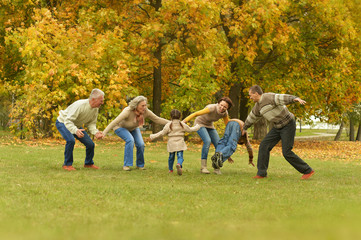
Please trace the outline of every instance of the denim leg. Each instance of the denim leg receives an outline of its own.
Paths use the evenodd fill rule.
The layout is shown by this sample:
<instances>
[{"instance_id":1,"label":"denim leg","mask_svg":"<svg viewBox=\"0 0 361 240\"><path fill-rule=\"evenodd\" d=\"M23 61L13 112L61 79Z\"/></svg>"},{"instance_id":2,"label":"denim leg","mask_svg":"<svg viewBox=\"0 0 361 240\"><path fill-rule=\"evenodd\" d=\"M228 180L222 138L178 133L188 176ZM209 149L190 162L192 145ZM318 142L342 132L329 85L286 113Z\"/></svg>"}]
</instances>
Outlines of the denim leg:
<instances>
[{"instance_id":1,"label":"denim leg","mask_svg":"<svg viewBox=\"0 0 361 240\"><path fill-rule=\"evenodd\" d=\"M73 136L86 146L86 150L85 165L93 165L94 163L93 159L94 155L95 144L94 143L91 139L89 135L84 131L83 130L84 137L80 138L77 135Z\"/></svg>"},{"instance_id":2,"label":"denim leg","mask_svg":"<svg viewBox=\"0 0 361 240\"><path fill-rule=\"evenodd\" d=\"M220 138L217 131L215 130L217 129L213 129L207 128L208 133L211 139L211 141L215 148L216 148L220 140Z\"/></svg>"},{"instance_id":3,"label":"denim leg","mask_svg":"<svg viewBox=\"0 0 361 240\"><path fill-rule=\"evenodd\" d=\"M201 159L207 159L209 150L211 143L216 147L218 143L219 139L219 136L216 130L215 129L205 128L206 127L201 127L197 132L201 138L203 142L202 152L201 155Z\"/></svg>"},{"instance_id":4,"label":"denim leg","mask_svg":"<svg viewBox=\"0 0 361 240\"><path fill-rule=\"evenodd\" d=\"M281 137L279 132L276 128L272 128L262 141L260 144L258 155L257 165L258 171L257 175L264 177L268 176L267 175L267 171L269 163L270 153L270 152L276 144L280 141Z\"/></svg>"},{"instance_id":5,"label":"denim leg","mask_svg":"<svg viewBox=\"0 0 361 240\"><path fill-rule=\"evenodd\" d=\"M177 154L177 163L181 165L181 167L182 167L184 160L183 155L183 151L178 151Z\"/></svg>"},{"instance_id":6,"label":"denim leg","mask_svg":"<svg viewBox=\"0 0 361 240\"><path fill-rule=\"evenodd\" d=\"M231 121L227 124L224 135L220 140L216 148L216 152L218 152L222 153L222 157L223 157L222 161L225 162L236 150L238 141L241 136L241 134L240 127L238 123L234 121Z\"/></svg>"},{"instance_id":7,"label":"denim leg","mask_svg":"<svg viewBox=\"0 0 361 240\"><path fill-rule=\"evenodd\" d=\"M175 158L175 152L171 152L173 153L169 153L168 164L169 170L173 171L173 167Z\"/></svg>"},{"instance_id":8,"label":"denim leg","mask_svg":"<svg viewBox=\"0 0 361 240\"><path fill-rule=\"evenodd\" d=\"M73 163L73 152L75 143L75 139L73 134L71 134L69 130L65 127L65 124L60 122L57 119L56 122L56 126L58 130L62 136L66 141L65 149L64 154L64 162L63 166L71 166Z\"/></svg>"},{"instance_id":9,"label":"denim leg","mask_svg":"<svg viewBox=\"0 0 361 240\"><path fill-rule=\"evenodd\" d=\"M210 145L211 143L211 139L208 133L208 132L205 127L201 127L197 132L201 138L202 139L203 143L201 154L201 159L207 159Z\"/></svg>"},{"instance_id":10,"label":"denim leg","mask_svg":"<svg viewBox=\"0 0 361 240\"><path fill-rule=\"evenodd\" d=\"M288 162L298 171L301 173L306 174L310 173L312 170L312 168L298 156L292 151L294 143L294 140L296 128L296 124L294 120L288 124L280 130L281 137L282 141L282 151L283 155Z\"/></svg>"},{"instance_id":11,"label":"denim leg","mask_svg":"<svg viewBox=\"0 0 361 240\"><path fill-rule=\"evenodd\" d=\"M134 143L134 139L131 133L127 129L123 128L119 128L115 130L115 132L116 134L125 141L124 158L124 166L133 166L133 153Z\"/></svg>"},{"instance_id":12,"label":"denim leg","mask_svg":"<svg viewBox=\"0 0 361 240\"><path fill-rule=\"evenodd\" d=\"M137 128L131 132L132 135L134 139L136 148L136 166L139 167L144 167L145 162L144 159L144 154L145 146L144 141L142 137L141 132L139 128Z\"/></svg>"}]
</instances>

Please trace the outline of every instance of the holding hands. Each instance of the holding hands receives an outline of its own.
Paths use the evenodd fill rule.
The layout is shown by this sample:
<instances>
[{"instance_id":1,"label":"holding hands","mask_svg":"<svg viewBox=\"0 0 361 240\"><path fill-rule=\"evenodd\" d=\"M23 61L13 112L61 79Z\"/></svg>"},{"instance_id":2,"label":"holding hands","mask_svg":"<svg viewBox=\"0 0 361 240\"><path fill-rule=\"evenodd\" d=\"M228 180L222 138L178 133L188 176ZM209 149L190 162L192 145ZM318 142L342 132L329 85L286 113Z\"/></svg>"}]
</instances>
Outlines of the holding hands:
<instances>
[{"instance_id":1,"label":"holding hands","mask_svg":"<svg viewBox=\"0 0 361 240\"><path fill-rule=\"evenodd\" d=\"M104 137L104 135L102 131L98 131L95 135L96 139L103 139Z\"/></svg>"}]
</instances>

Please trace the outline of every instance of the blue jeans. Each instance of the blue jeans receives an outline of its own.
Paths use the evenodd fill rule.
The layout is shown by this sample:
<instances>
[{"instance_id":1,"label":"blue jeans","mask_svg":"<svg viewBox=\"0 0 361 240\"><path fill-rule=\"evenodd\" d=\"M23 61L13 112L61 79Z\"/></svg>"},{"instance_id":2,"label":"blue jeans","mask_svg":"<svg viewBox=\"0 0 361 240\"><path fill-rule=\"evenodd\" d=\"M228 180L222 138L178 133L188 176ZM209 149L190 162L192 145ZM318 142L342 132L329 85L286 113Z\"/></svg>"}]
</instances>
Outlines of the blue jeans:
<instances>
[{"instance_id":1,"label":"blue jeans","mask_svg":"<svg viewBox=\"0 0 361 240\"><path fill-rule=\"evenodd\" d=\"M85 131L83 131L84 137L80 138L75 134L70 133L70 131L66 128L64 123L62 123L57 120L56 122L56 126L58 130L62 136L66 141L64 156L65 158L63 166L71 166L73 163L73 153L75 142L75 138L85 145L86 149L85 165L91 165L95 163L93 161L95 144L94 143L89 136Z\"/></svg>"},{"instance_id":2,"label":"blue jeans","mask_svg":"<svg viewBox=\"0 0 361 240\"><path fill-rule=\"evenodd\" d=\"M119 128L115 130L116 134L125 141L124 158L124 166L133 166L133 152L134 144L136 147L136 166L139 167L144 167L144 152L145 146L141 133L140 129L138 128L132 131L130 131L124 128Z\"/></svg>"},{"instance_id":3,"label":"blue jeans","mask_svg":"<svg viewBox=\"0 0 361 240\"><path fill-rule=\"evenodd\" d=\"M213 144L216 149L218 143L220 139L218 134L216 130L214 129L203 127L201 127L197 132L201 138L203 142L203 145L201 155L201 159L207 159L209 150L211 143Z\"/></svg>"},{"instance_id":4,"label":"blue jeans","mask_svg":"<svg viewBox=\"0 0 361 240\"><path fill-rule=\"evenodd\" d=\"M310 173L313 169L292 151L294 143L295 132L296 130L296 125L295 120L291 120L287 125L280 129L272 128L260 144L258 156L257 166L258 170L257 175L265 177L267 174L268 165L269 165L270 152L277 143L282 139L282 153L285 158L295 169L301 173L306 174Z\"/></svg>"},{"instance_id":5,"label":"blue jeans","mask_svg":"<svg viewBox=\"0 0 361 240\"><path fill-rule=\"evenodd\" d=\"M183 157L183 151L179 151L177 152L176 152L169 153L169 157L168 162L169 170L173 170L174 161L175 159L175 153L177 154L177 163L181 165L181 168L184 160Z\"/></svg>"},{"instance_id":6,"label":"blue jeans","mask_svg":"<svg viewBox=\"0 0 361 240\"><path fill-rule=\"evenodd\" d=\"M227 124L224 135L220 140L216 148L216 152L218 152L222 153L223 159L222 158L223 163L225 161L236 151L239 138L241 137L242 133L240 130L240 126L238 122L232 121L231 121Z\"/></svg>"}]
</instances>

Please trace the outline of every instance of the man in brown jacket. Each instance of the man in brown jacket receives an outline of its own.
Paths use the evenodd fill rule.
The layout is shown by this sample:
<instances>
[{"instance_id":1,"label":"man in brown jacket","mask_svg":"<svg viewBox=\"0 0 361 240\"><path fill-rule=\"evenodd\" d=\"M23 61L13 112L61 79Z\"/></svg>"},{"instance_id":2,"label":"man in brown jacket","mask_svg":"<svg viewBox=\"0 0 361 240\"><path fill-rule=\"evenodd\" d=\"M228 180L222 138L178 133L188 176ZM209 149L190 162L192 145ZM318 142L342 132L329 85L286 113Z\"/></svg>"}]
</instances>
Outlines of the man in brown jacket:
<instances>
[{"instance_id":1,"label":"man in brown jacket","mask_svg":"<svg viewBox=\"0 0 361 240\"><path fill-rule=\"evenodd\" d=\"M309 179L315 172L311 167L292 151L296 128L295 118L293 114L288 111L286 105L296 102L299 102L302 106L307 102L296 96L286 94L264 93L259 85L255 85L250 88L249 93L250 99L256 103L245 122L243 130L245 131L254 123L262 117L273 123L274 126L262 141L259 148L257 166L258 170L257 175L253 178L258 178L258 179L267 177L267 172L271 149L282 139L282 153L286 160L298 171L303 174L301 179Z\"/></svg>"}]
</instances>

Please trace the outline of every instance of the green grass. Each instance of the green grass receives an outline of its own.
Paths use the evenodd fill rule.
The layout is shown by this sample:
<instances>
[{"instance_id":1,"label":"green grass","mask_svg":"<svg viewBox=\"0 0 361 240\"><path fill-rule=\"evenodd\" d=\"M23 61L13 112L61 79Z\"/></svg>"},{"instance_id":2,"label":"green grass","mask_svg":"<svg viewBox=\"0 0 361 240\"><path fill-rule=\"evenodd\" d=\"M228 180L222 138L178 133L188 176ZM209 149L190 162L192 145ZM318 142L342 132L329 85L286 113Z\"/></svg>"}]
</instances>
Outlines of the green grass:
<instances>
[{"instance_id":1,"label":"green grass","mask_svg":"<svg viewBox=\"0 0 361 240\"><path fill-rule=\"evenodd\" d=\"M101 170L82 169L85 148L77 144L74 153L75 159L74 166L78 171L68 172L61 169L64 146L53 142L31 146L20 144L0 145L0 239L197 239L360 239L361 233L359 226L361 219L361 197L360 162L323 161L318 159L305 159L317 171L313 178L306 181L300 180L301 174L295 170L280 156L273 155L271 159L268 178L260 180L251 179L256 173L256 169L247 165L247 155L244 147L239 148L244 154L240 155L238 150L234 156L235 164L226 164L222 169L222 175L201 175L199 171L200 145L189 144L189 150L184 153L184 175L168 174L166 144L162 143L148 143L146 147L146 170L121 171L123 160L124 143L119 142L101 142L97 141L95 161Z\"/></svg>"}]
</instances>

